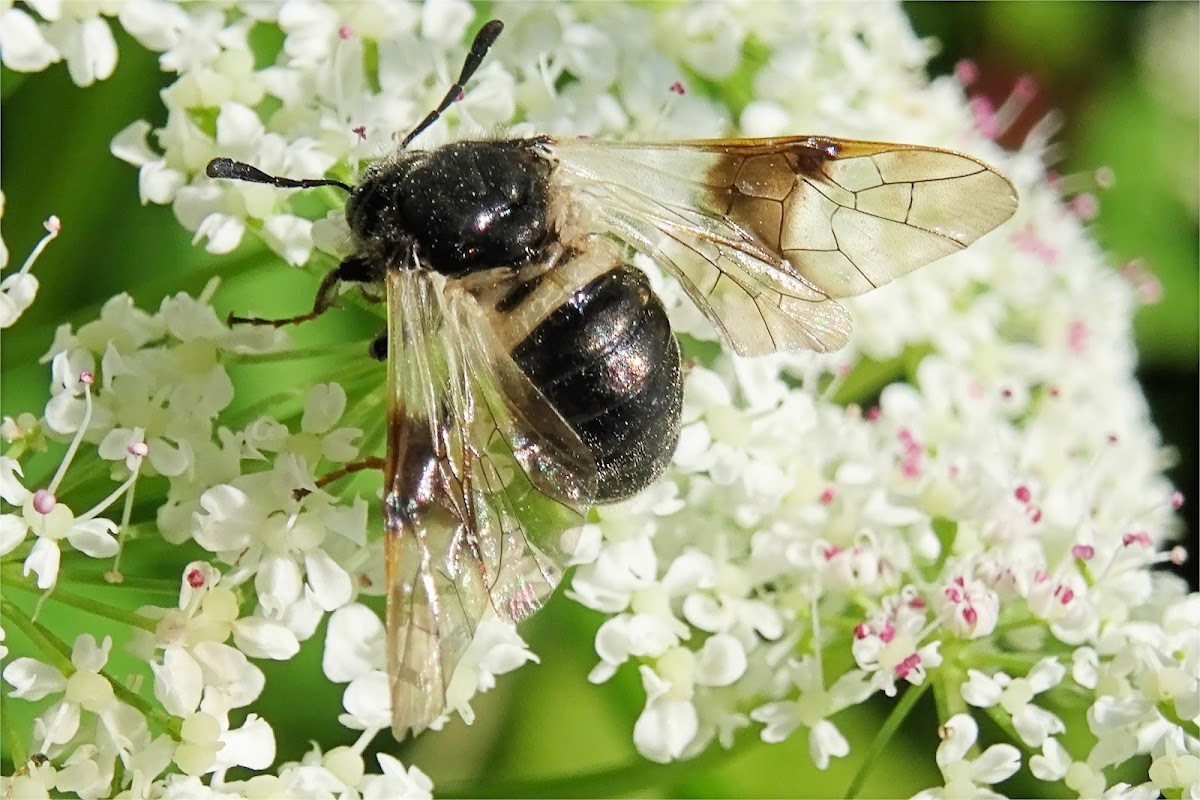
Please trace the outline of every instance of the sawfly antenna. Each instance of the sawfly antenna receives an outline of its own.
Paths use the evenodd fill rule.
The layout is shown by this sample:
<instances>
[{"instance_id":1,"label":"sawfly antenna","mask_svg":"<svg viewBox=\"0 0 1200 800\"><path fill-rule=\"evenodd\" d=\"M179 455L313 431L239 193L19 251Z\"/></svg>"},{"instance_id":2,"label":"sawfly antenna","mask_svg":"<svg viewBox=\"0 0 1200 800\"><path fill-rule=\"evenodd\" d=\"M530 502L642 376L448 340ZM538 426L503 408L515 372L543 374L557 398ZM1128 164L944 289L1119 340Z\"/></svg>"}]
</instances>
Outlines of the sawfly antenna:
<instances>
[{"instance_id":1,"label":"sawfly antenna","mask_svg":"<svg viewBox=\"0 0 1200 800\"><path fill-rule=\"evenodd\" d=\"M353 188L340 181L330 180L322 178L307 178L303 180L297 180L290 178L278 178L274 175L267 175L263 170L241 161L235 161L231 158L214 158L204 170L204 174L212 178L226 178L237 181L246 181L252 184L268 184L282 188L311 188L315 186L335 186L352 193Z\"/></svg>"},{"instance_id":2,"label":"sawfly antenna","mask_svg":"<svg viewBox=\"0 0 1200 800\"><path fill-rule=\"evenodd\" d=\"M482 26L471 45L458 78L448 91L437 108L432 111L402 140L401 149L405 148L422 132L439 119L441 115L464 92L464 85L477 70L504 27L502 21L493 19Z\"/></svg>"},{"instance_id":3,"label":"sawfly antenna","mask_svg":"<svg viewBox=\"0 0 1200 800\"><path fill-rule=\"evenodd\" d=\"M309 188L325 186L335 186L348 192L352 192L352 187L340 181L329 179L291 179L270 175L251 165L227 158L217 158L210 161L206 167L206 175L211 178L220 178L267 184L282 188Z\"/></svg>"}]
</instances>

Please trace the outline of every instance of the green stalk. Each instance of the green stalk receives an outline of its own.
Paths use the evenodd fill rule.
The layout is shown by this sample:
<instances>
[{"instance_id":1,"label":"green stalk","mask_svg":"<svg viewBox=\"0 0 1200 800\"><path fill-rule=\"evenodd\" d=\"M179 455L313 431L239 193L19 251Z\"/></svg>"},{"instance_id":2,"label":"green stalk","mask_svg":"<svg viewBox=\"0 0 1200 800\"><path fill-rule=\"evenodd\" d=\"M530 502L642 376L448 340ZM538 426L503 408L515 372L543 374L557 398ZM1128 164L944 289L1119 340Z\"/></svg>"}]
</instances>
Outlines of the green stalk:
<instances>
[{"instance_id":1,"label":"green stalk","mask_svg":"<svg viewBox=\"0 0 1200 800\"><path fill-rule=\"evenodd\" d=\"M178 580L130 576L124 576L119 583L110 583L103 573L78 569L68 570L60 569L57 580L62 583L127 589L152 593L161 593L177 596L180 590L180 585Z\"/></svg>"},{"instance_id":2,"label":"green stalk","mask_svg":"<svg viewBox=\"0 0 1200 800\"><path fill-rule=\"evenodd\" d=\"M49 597L51 599L110 620L152 633L156 630L156 622L134 613L75 593L57 586ZM23 580L11 583L17 588L36 593L41 590Z\"/></svg>"},{"instance_id":3,"label":"green stalk","mask_svg":"<svg viewBox=\"0 0 1200 800\"><path fill-rule=\"evenodd\" d=\"M70 649L60 640L39 624L35 622L16 605L7 599L0 597L0 609L6 622L14 624L37 646L50 665L59 670L67 678L75 672L75 667L70 659Z\"/></svg>"},{"instance_id":4,"label":"green stalk","mask_svg":"<svg viewBox=\"0 0 1200 800\"><path fill-rule=\"evenodd\" d=\"M929 686L928 682L919 686L911 687L903 694L890 713L874 739L860 767L847 787L844 797L850 799L858 796L871 772L882 760L883 752Z\"/></svg>"}]
</instances>

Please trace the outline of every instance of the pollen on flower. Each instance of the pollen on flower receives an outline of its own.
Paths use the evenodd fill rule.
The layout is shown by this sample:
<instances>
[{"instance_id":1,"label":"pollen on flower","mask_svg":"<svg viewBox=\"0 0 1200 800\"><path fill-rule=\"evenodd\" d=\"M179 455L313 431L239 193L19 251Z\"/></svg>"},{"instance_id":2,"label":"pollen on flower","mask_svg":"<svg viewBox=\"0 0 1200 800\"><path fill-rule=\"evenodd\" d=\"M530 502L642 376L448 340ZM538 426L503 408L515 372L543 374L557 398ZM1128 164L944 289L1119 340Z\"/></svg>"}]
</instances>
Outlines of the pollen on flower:
<instances>
[{"instance_id":1,"label":"pollen on flower","mask_svg":"<svg viewBox=\"0 0 1200 800\"><path fill-rule=\"evenodd\" d=\"M355 33L355 31L353 27L347 24L343 24L338 27L337 31L338 39L347 40L353 37Z\"/></svg>"},{"instance_id":2,"label":"pollen on flower","mask_svg":"<svg viewBox=\"0 0 1200 800\"><path fill-rule=\"evenodd\" d=\"M364 125L360 125L352 128L352 132L361 140L365 141L367 137L366 127Z\"/></svg>"},{"instance_id":3,"label":"pollen on flower","mask_svg":"<svg viewBox=\"0 0 1200 800\"><path fill-rule=\"evenodd\" d=\"M1147 532L1143 531L1125 534L1122 537L1122 544L1127 547L1136 544L1148 548L1153 546L1153 542Z\"/></svg>"},{"instance_id":4,"label":"pollen on flower","mask_svg":"<svg viewBox=\"0 0 1200 800\"><path fill-rule=\"evenodd\" d=\"M192 569L186 574L186 579L189 586L196 589L203 587L205 584L205 577L202 571L198 569Z\"/></svg>"},{"instance_id":5,"label":"pollen on flower","mask_svg":"<svg viewBox=\"0 0 1200 800\"><path fill-rule=\"evenodd\" d=\"M54 494L46 489L39 489L34 492L32 504L35 511L40 514L45 515L49 514L57 505L57 500Z\"/></svg>"},{"instance_id":6,"label":"pollen on flower","mask_svg":"<svg viewBox=\"0 0 1200 800\"><path fill-rule=\"evenodd\" d=\"M1014 493L1015 499L1022 503L1026 504L1030 502L1032 494L1029 488L1024 485L1020 485L1015 488Z\"/></svg>"},{"instance_id":7,"label":"pollen on flower","mask_svg":"<svg viewBox=\"0 0 1200 800\"><path fill-rule=\"evenodd\" d=\"M84 371L80 373L79 378L78 377L79 382L87 386L92 386L95 381L95 377L93 371Z\"/></svg>"},{"instance_id":8,"label":"pollen on flower","mask_svg":"<svg viewBox=\"0 0 1200 800\"><path fill-rule=\"evenodd\" d=\"M910 673L919 668L921 664L921 659L919 654L913 653L903 659L894 667L894 671L897 677L902 678L908 677Z\"/></svg>"},{"instance_id":9,"label":"pollen on flower","mask_svg":"<svg viewBox=\"0 0 1200 800\"><path fill-rule=\"evenodd\" d=\"M687 92L682 82L678 81L674 81L669 87L669 91L677 95L683 95Z\"/></svg>"},{"instance_id":10,"label":"pollen on flower","mask_svg":"<svg viewBox=\"0 0 1200 800\"><path fill-rule=\"evenodd\" d=\"M977 63L970 59L962 59L956 63L953 69L954 75L964 87L969 87L977 81L980 75L980 71Z\"/></svg>"},{"instance_id":11,"label":"pollen on flower","mask_svg":"<svg viewBox=\"0 0 1200 800\"><path fill-rule=\"evenodd\" d=\"M1095 557L1095 550L1093 546L1089 545L1078 544L1073 546L1071 552L1073 557L1079 560L1088 561Z\"/></svg>"},{"instance_id":12,"label":"pollen on flower","mask_svg":"<svg viewBox=\"0 0 1200 800\"><path fill-rule=\"evenodd\" d=\"M1088 192L1084 192L1072 197L1069 203L1069 207L1072 212L1083 221L1091 221L1098 215L1100 206L1099 201L1095 195Z\"/></svg>"},{"instance_id":13,"label":"pollen on flower","mask_svg":"<svg viewBox=\"0 0 1200 800\"><path fill-rule=\"evenodd\" d=\"M1047 242L1036 229L1034 223L1030 222L1023 227L1013 230L1010 236L1012 242L1018 249L1035 257L1044 263L1049 264L1057 263L1059 256L1059 252L1057 248Z\"/></svg>"},{"instance_id":14,"label":"pollen on flower","mask_svg":"<svg viewBox=\"0 0 1200 800\"><path fill-rule=\"evenodd\" d=\"M127 452L132 456L143 458L149 453L149 449L145 442L134 442L127 446Z\"/></svg>"},{"instance_id":15,"label":"pollen on flower","mask_svg":"<svg viewBox=\"0 0 1200 800\"><path fill-rule=\"evenodd\" d=\"M1079 320L1074 320L1068 325L1067 340L1068 346L1071 351L1077 355L1081 356L1087 353L1090 337L1090 330L1088 325L1085 321Z\"/></svg>"}]
</instances>

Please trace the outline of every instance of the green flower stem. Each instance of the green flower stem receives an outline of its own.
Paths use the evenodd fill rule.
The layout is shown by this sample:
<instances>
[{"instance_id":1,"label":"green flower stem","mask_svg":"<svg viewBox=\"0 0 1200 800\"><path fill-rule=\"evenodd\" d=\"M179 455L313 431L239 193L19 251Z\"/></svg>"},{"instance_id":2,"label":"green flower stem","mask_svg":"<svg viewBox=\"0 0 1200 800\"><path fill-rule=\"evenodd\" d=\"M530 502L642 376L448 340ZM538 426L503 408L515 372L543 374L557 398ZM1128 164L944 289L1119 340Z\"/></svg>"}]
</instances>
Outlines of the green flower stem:
<instances>
[{"instance_id":1,"label":"green flower stem","mask_svg":"<svg viewBox=\"0 0 1200 800\"><path fill-rule=\"evenodd\" d=\"M79 569L68 570L60 569L58 579L60 583L101 586L153 593L168 594L177 597L180 591L180 583L176 580L130 576L124 576L119 583L113 583L108 580L103 573Z\"/></svg>"},{"instance_id":2,"label":"green flower stem","mask_svg":"<svg viewBox=\"0 0 1200 800\"><path fill-rule=\"evenodd\" d=\"M80 595L59 586L53 589L50 599L116 622L153 633L156 626L155 622L132 612ZM9 584L17 588L36 593L41 592L26 579L14 580L11 574L14 570L6 569L4 577Z\"/></svg>"},{"instance_id":3,"label":"green flower stem","mask_svg":"<svg viewBox=\"0 0 1200 800\"><path fill-rule=\"evenodd\" d=\"M269 363L275 363L324 357L344 357L348 355L362 356L368 350L369 340L358 340L349 342L259 353L235 354L224 358L226 365L239 365Z\"/></svg>"},{"instance_id":4,"label":"green flower stem","mask_svg":"<svg viewBox=\"0 0 1200 800\"><path fill-rule=\"evenodd\" d=\"M1200 728L1193 721L1183 719L1178 716L1176 708L1173 703L1165 702L1159 702L1156 707L1166 720L1181 727L1189 736L1196 737L1200 737Z\"/></svg>"},{"instance_id":5,"label":"green flower stem","mask_svg":"<svg viewBox=\"0 0 1200 800\"><path fill-rule=\"evenodd\" d=\"M272 416L281 418L277 406L305 395L307 386L297 387L270 395L242 409L230 420L230 425L239 426L247 424L268 411L273 411ZM370 359L364 356L358 359L348 360L345 366L324 376L324 382L331 382L335 381L343 383L358 376L373 365L378 366Z\"/></svg>"},{"instance_id":6,"label":"green flower stem","mask_svg":"<svg viewBox=\"0 0 1200 800\"><path fill-rule=\"evenodd\" d=\"M124 703L134 708L170 736L177 742L181 740L182 720L171 716L164 711L161 706L149 702L139 695L114 679L105 672L104 674L113 688L115 696Z\"/></svg>"},{"instance_id":7,"label":"green flower stem","mask_svg":"<svg viewBox=\"0 0 1200 800\"><path fill-rule=\"evenodd\" d=\"M758 740L743 729L736 738L733 747L727 750L719 747L711 748L696 758L664 764L650 762L640 756L622 765L583 775L578 774L537 780L507 782L439 789L438 793L447 797L481 798L555 797L565 798L586 797L617 797L648 788L672 783L684 778L694 779L698 773L716 766L743 751L747 745Z\"/></svg>"},{"instance_id":8,"label":"green flower stem","mask_svg":"<svg viewBox=\"0 0 1200 800\"><path fill-rule=\"evenodd\" d=\"M901 357L883 361L879 361L863 358L842 379L830 398L834 404L843 406L853 403L864 403L877 395L884 387L902 377L904 373L904 362Z\"/></svg>"},{"instance_id":9,"label":"green flower stem","mask_svg":"<svg viewBox=\"0 0 1200 800\"><path fill-rule=\"evenodd\" d=\"M968 650L964 651L958 662L965 667L975 668L992 674L996 668L1000 668L1007 672L1011 671L1024 675L1046 656L1051 655L1056 655L1060 656L1069 654L1052 650L1026 653L1010 653L981 649L976 651Z\"/></svg>"},{"instance_id":10,"label":"green flower stem","mask_svg":"<svg viewBox=\"0 0 1200 800\"><path fill-rule=\"evenodd\" d=\"M0 597L0 609L6 622L11 622L31 639L48 662L68 678L78 671L70 659L70 647L33 620L11 601ZM147 701L102 670L114 691L115 696L123 702L133 707L178 741L182 723ZM51 595L56 599L62 599L62 589Z\"/></svg>"},{"instance_id":11,"label":"green flower stem","mask_svg":"<svg viewBox=\"0 0 1200 800\"><path fill-rule=\"evenodd\" d=\"M929 681L919 686L914 686L907 689L893 708L871 744L859 769L853 777L844 794L844 798L854 798L858 796L873 768L882 762L882 754L929 686Z\"/></svg>"},{"instance_id":12,"label":"green flower stem","mask_svg":"<svg viewBox=\"0 0 1200 800\"><path fill-rule=\"evenodd\" d=\"M13 624L25 634L35 644L47 661L64 675L69 677L76 669L70 659L70 650L67 645L36 622L12 602L4 598L0 598L0 609L5 622Z\"/></svg>"},{"instance_id":13,"label":"green flower stem","mask_svg":"<svg viewBox=\"0 0 1200 800\"><path fill-rule=\"evenodd\" d=\"M25 746L26 736L23 732L19 732L12 724L12 715L6 712L0 715L0 723L6 747L14 770L19 770L22 766L28 764L29 754ZM0 709L8 702L12 702L6 695L0 702Z\"/></svg>"},{"instance_id":14,"label":"green flower stem","mask_svg":"<svg viewBox=\"0 0 1200 800\"><path fill-rule=\"evenodd\" d=\"M197 287L193 293L197 295L207 281L212 278L212 273L196 271L185 276L182 282L179 274L171 270L152 270L141 276L135 293L138 298L154 298L155 307L161 298L186 290L191 286ZM9 353L15 361L25 357L35 360L41 356L42 350L33 351L31 345L25 344L30 350L18 349L22 343L39 343L52 341L57 328L63 321L60 317L51 315L47 321L30 320L32 324L26 327L26 320L22 319L22 329L21 344L16 341L17 337L9 337L13 344ZM267 263L262 249L246 248L247 252L245 256L229 255L227 260L222 262L221 273L222 279L237 276L264 268ZM70 317L74 320L90 320L99 317L102 307L111 298L105 297L72 309ZM13 73L5 73L6 80Z\"/></svg>"},{"instance_id":15,"label":"green flower stem","mask_svg":"<svg viewBox=\"0 0 1200 800\"><path fill-rule=\"evenodd\" d=\"M1005 734L1009 742L1028 752L1035 754L1041 753L1039 749L1032 749L1024 743L1014 726L1010 715L998 704L982 709L987 715Z\"/></svg>"}]
</instances>

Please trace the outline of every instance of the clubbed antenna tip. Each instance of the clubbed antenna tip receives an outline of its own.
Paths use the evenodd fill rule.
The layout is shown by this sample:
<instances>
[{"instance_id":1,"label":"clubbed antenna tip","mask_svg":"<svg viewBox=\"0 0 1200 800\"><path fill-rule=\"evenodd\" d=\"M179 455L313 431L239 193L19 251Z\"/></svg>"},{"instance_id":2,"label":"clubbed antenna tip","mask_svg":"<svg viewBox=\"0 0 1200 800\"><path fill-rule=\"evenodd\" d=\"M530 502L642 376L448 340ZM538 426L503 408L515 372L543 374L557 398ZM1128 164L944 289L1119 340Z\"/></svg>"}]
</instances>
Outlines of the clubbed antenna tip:
<instances>
[{"instance_id":1,"label":"clubbed antenna tip","mask_svg":"<svg viewBox=\"0 0 1200 800\"><path fill-rule=\"evenodd\" d=\"M329 179L290 179L271 175L249 164L226 158L215 158L208 163L205 172L208 177L216 179L227 179L266 184L282 188L310 188L324 186L335 186L348 192L352 192L352 187L340 181Z\"/></svg>"}]
</instances>

